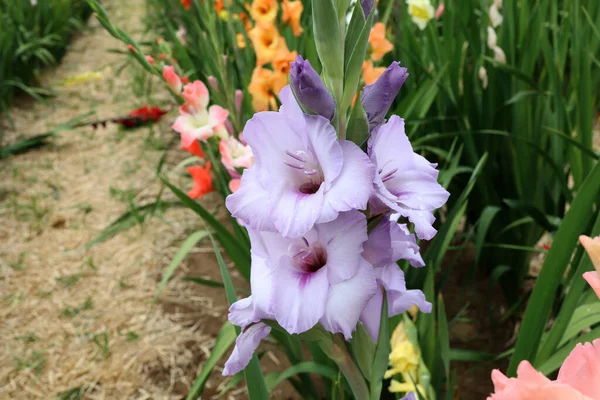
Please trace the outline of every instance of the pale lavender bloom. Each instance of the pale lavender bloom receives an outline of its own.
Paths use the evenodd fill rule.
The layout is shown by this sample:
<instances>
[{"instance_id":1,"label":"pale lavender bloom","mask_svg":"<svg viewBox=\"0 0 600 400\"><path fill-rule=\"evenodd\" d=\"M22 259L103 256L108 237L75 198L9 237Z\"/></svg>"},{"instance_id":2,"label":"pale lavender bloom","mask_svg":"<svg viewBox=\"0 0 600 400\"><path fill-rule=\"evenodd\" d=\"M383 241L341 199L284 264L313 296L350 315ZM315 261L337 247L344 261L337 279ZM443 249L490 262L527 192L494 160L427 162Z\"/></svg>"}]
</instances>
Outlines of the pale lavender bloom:
<instances>
[{"instance_id":1,"label":"pale lavender bloom","mask_svg":"<svg viewBox=\"0 0 600 400\"><path fill-rule=\"evenodd\" d=\"M226 198L226 206L234 217L240 219L244 225L256 230L277 232L286 237L300 237L311 229L315 223L324 223L334 220L339 213L355 209L364 209L373 192L373 181L375 170L368 157L355 143L343 140L338 141L335 130L328 120L320 116L303 114L288 86L281 91L279 96L283 104L279 112L260 112L247 122L243 137L252 149L256 164L244 171L239 190Z\"/></svg>"},{"instance_id":2,"label":"pale lavender bloom","mask_svg":"<svg viewBox=\"0 0 600 400\"><path fill-rule=\"evenodd\" d=\"M384 123L386 115L400 89L408 77L407 69L400 66L399 62L393 62L373 84L365 86L362 93L361 100L369 122L369 126L371 131Z\"/></svg>"},{"instance_id":3,"label":"pale lavender bloom","mask_svg":"<svg viewBox=\"0 0 600 400\"><path fill-rule=\"evenodd\" d=\"M318 73L313 68L308 60L304 60L299 54L295 61L291 63L290 76L292 86L298 100L301 104L310 110L330 120L334 117L336 105L334 100Z\"/></svg>"},{"instance_id":4,"label":"pale lavender bloom","mask_svg":"<svg viewBox=\"0 0 600 400\"><path fill-rule=\"evenodd\" d=\"M402 400L416 400L416 397L414 392L409 393L408 395L401 399Z\"/></svg>"},{"instance_id":5,"label":"pale lavender bloom","mask_svg":"<svg viewBox=\"0 0 600 400\"><path fill-rule=\"evenodd\" d=\"M319 323L330 332L343 334L346 339L350 339L355 329L362 311L377 290L373 268L361 255L364 243L367 239L367 227L365 215L357 211L350 211L339 215L334 221L316 225L300 238L285 238L276 233L249 230L252 248L251 287L252 295L233 304L230 309L229 320L234 324L242 327L243 331L262 320L269 319L277 321L288 333L295 334L305 332ZM226 372L233 374L244 368L250 358L258 343L268 332L261 330L248 339L240 339L236 347L237 351Z\"/></svg>"},{"instance_id":6,"label":"pale lavender bloom","mask_svg":"<svg viewBox=\"0 0 600 400\"><path fill-rule=\"evenodd\" d=\"M414 225L416 234L419 238L428 240L434 237L436 232L432 225L435 219L432 211L444 205L450 194L436 181L439 173L436 169L437 165L430 163L423 157L414 153L404 129L404 120L396 116L392 116L387 123L379 127L372 133L368 143L368 153L371 160L376 166L377 173L374 181L375 193L370 202L372 216L391 211L391 220L397 220L401 216L409 219Z\"/></svg>"},{"instance_id":7,"label":"pale lavender bloom","mask_svg":"<svg viewBox=\"0 0 600 400\"><path fill-rule=\"evenodd\" d=\"M414 235L409 232L406 226L391 222L388 218L384 218L373 230L364 246L363 257L373 266L378 284L385 288L388 304L388 316L391 317L402 313L415 304L424 312L431 312L431 303L427 302L423 292L419 290L407 290L403 272L396 263L399 259L407 259L413 267L421 267L425 265L419 253L419 249ZM381 310L383 302L382 290L378 290L375 295L371 298L362 313L360 319L369 333L376 342L378 338Z\"/></svg>"},{"instance_id":8,"label":"pale lavender bloom","mask_svg":"<svg viewBox=\"0 0 600 400\"><path fill-rule=\"evenodd\" d=\"M261 322L248 326L237 338L235 348L224 366L223 375L227 376L236 374L238 372L244 369L251 359L254 352L258 346L261 340L268 336L271 330L269 326Z\"/></svg>"}]
</instances>

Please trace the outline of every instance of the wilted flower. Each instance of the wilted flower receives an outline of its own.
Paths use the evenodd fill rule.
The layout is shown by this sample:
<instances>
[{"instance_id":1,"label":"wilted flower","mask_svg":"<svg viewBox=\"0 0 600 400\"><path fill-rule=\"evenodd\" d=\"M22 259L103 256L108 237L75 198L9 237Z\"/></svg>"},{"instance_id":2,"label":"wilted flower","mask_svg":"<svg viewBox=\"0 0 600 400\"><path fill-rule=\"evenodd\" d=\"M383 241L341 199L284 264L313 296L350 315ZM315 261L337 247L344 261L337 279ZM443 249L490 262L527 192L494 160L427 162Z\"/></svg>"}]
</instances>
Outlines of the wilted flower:
<instances>
[{"instance_id":1,"label":"wilted flower","mask_svg":"<svg viewBox=\"0 0 600 400\"><path fill-rule=\"evenodd\" d=\"M369 37L369 42L371 51L370 58L374 61L380 61L385 54L393 50L393 46L391 42L386 39L385 34L385 25L381 22L376 22L370 32Z\"/></svg>"},{"instance_id":2,"label":"wilted flower","mask_svg":"<svg viewBox=\"0 0 600 400\"><path fill-rule=\"evenodd\" d=\"M175 71L173 66L164 66L163 71L163 76L168 86L176 93L180 93L182 89L182 82L180 78Z\"/></svg>"},{"instance_id":3,"label":"wilted flower","mask_svg":"<svg viewBox=\"0 0 600 400\"><path fill-rule=\"evenodd\" d=\"M600 299L600 236L593 238L583 235L578 238L586 250L589 256L596 271L587 272L583 274L584 279L588 282Z\"/></svg>"},{"instance_id":4,"label":"wilted flower","mask_svg":"<svg viewBox=\"0 0 600 400\"><path fill-rule=\"evenodd\" d=\"M541 400L551 399L600 400L600 338L591 343L578 344L564 362L559 371L557 380L553 381L534 369L528 361L522 361L519 365L517 371L517 378L508 378L498 370L492 371L492 380L494 384L494 392L487 400Z\"/></svg>"},{"instance_id":5,"label":"wilted flower","mask_svg":"<svg viewBox=\"0 0 600 400\"><path fill-rule=\"evenodd\" d=\"M363 106L368 118L370 129L372 130L382 124L389 109L397 95L400 89L408 77L407 69L400 67L399 62L393 62L383 73L374 84L371 84L364 87L361 99Z\"/></svg>"},{"instance_id":6,"label":"wilted flower","mask_svg":"<svg viewBox=\"0 0 600 400\"><path fill-rule=\"evenodd\" d=\"M502 24L503 20L503 16L501 15L499 10L502 6L502 1L500 0L494 0L494 1L490 7L489 12L489 17L491 25L495 28Z\"/></svg>"},{"instance_id":7,"label":"wilted flower","mask_svg":"<svg viewBox=\"0 0 600 400\"><path fill-rule=\"evenodd\" d=\"M303 3L299 0L292 1L290 0L283 0L282 5L283 10L282 21L284 23L286 23L291 26L293 33L296 37L301 35L303 31L300 21L303 10Z\"/></svg>"},{"instance_id":8,"label":"wilted flower","mask_svg":"<svg viewBox=\"0 0 600 400\"><path fill-rule=\"evenodd\" d=\"M203 166L198 166L188 167L185 169L189 172L193 179L194 184L193 188L189 191L188 196L193 199L201 198L207 193L211 192L213 189L212 182L212 178L210 174L211 166L210 161Z\"/></svg>"},{"instance_id":9,"label":"wilted flower","mask_svg":"<svg viewBox=\"0 0 600 400\"><path fill-rule=\"evenodd\" d=\"M407 290L403 272L396 263L400 259L407 259L413 267L424 267L414 235L410 234L406 226L391 222L388 218L384 218L373 230L364 246L363 256L373 267L378 284L385 287L388 304L388 316L391 317L402 313L415 304L424 312L431 312L431 303L427 302L423 293L419 290ZM381 311L383 300L382 292L379 290L369 301L361 316L361 321L371 336L376 342L378 337Z\"/></svg>"},{"instance_id":10,"label":"wilted flower","mask_svg":"<svg viewBox=\"0 0 600 400\"><path fill-rule=\"evenodd\" d=\"M363 79L366 85L374 84L385 71L387 69L384 67L374 67L372 60L366 60L363 64L362 69L362 73Z\"/></svg>"},{"instance_id":11,"label":"wilted flower","mask_svg":"<svg viewBox=\"0 0 600 400\"><path fill-rule=\"evenodd\" d=\"M431 4L430 0L407 0L408 12L411 17L413 22L418 26L420 30L424 30L428 23L435 15L435 10Z\"/></svg>"},{"instance_id":12,"label":"wilted flower","mask_svg":"<svg viewBox=\"0 0 600 400\"><path fill-rule=\"evenodd\" d=\"M301 104L310 110L330 120L334 117L336 104L332 96L319 75L313 68L308 60L304 60L301 56L297 56L295 62L291 63L290 77L292 86L295 94Z\"/></svg>"},{"instance_id":13,"label":"wilted flower","mask_svg":"<svg viewBox=\"0 0 600 400\"><path fill-rule=\"evenodd\" d=\"M391 218L395 220L400 216L407 217L414 225L416 233L419 238L429 240L435 235L436 231L432 225L435 219L432 211L444 205L450 194L437 182L438 171L435 164L431 164L424 158L414 152L404 130L404 120L394 115L387 122L372 133L368 143L368 153L371 160L376 166L377 173L374 182L375 194L370 201L372 215L393 211Z\"/></svg>"},{"instance_id":14,"label":"wilted flower","mask_svg":"<svg viewBox=\"0 0 600 400\"><path fill-rule=\"evenodd\" d=\"M258 67L253 70L253 72L250 83L248 87L248 90L252 97L252 103L253 107L256 112L265 111L276 108L276 101L271 88L271 84L273 80L273 71L265 68Z\"/></svg>"},{"instance_id":15,"label":"wilted flower","mask_svg":"<svg viewBox=\"0 0 600 400\"><path fill-rule=\"evenodd\" d=\"M280 112L257 113L244 127L244 138L251 147L255 158L255 164L243 173L240 190L226 199L226 205L233 216L240 219L249 227L258 230L277 231L286 237L298 237L304 235L317 223L323 223L335 220L340 212L366 208L366 204L373 191L372 185L374 170L368 158L357 145L348 141L338 141L336 132L329 120L318 115L303 115L288 85L279 95L282 105Z\"/></svg>"},{"instance_id":16,"label":"wilted flower","mask_svg":"<svg viewBox=\"0 0 600 400\"><path fill-rule=\"evenodd\" d=\"M254 161L253 155L250 146L244 145L235 138L230 136L229 138L220 140L219 149L222 158L221 160L224 166L229 170L234 170L237 168L247 168L251 167Z\"/></svg>"},{"instance_id":17,"label":"wilted flower","mask_svg":"<svg viewBox=\"0 0 600 400\"><path fill-rule=\"evenodd\" d=\"M286 239L275 233L249 230L252 247L251 287L252 295L233 304L230 309L229 321L245 329L263 319L273 319L291 334L305 332L319 323L332 333L341 333L349 340L359 320L360 313L369 299L377 291L372 266L361 257L362 245L367 238L366 216L356 210L339 215L334 221L316 225L302 236L294 239ZM257 346L236 346L238 350L236 357L226 363L225 374L235 374L244 367L240 360L248 360Z\"/></svg>"},{"instance_id":18,"label":"wilted flower","mask_svg":"<svg viewBox=\"0 0 600 400\"><path fill-rule=\"evenodd\" d=\"M256 53L257 62L257 66L261 66L272 61L277 51L281 45L281 42L285 40L279 33L274 25L262 26L263 25L258 25L248 32Z\"/></svg>"},{"instance_id":19,"label":"wilted flower","mask_svg":"<svg viewBox=\"0 0 600 400\"><path fill-rule=\"evenodd\" d=\"M483 66L481 66L478 71L478 74L479 78L481 81L483 89L486 89L488 85L488 77L486 68Z\"/></svg>"},{"instance_id":20,"label":"wilted flower","mask_svg":"<svg viewBox=\"0 0 600 400\"><path fill-rule=\"evenodd\" d=\"M250 15L254 21L258 24L266 27L273 24L277 15L278 9L278 5L277 0L253 0L250 10Z\"/></svg>"}]
</instances>

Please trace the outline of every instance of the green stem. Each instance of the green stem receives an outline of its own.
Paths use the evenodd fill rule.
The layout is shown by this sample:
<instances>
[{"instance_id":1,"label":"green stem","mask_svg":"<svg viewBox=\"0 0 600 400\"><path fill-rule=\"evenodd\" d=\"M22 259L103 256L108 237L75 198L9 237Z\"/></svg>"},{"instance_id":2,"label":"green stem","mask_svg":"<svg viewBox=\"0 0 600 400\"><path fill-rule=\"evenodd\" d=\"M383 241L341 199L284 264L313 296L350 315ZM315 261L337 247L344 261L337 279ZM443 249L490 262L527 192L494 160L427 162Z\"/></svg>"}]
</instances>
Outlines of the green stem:
<instances>
[{"instance_id":1,"label":"green stem","mask_svg":"<svg viewBox=\"0 0 600 400\"><path fill-rule=\"evenodd\" d=\"M366 383L360 371L348 352L346 345L342 337L338 334L335 335L333 335L333 342L327 341L320 341L318 342L323 351L337 364L348 382L356 400L369 400L369 391Z\"/></svg>"}]
</instances>

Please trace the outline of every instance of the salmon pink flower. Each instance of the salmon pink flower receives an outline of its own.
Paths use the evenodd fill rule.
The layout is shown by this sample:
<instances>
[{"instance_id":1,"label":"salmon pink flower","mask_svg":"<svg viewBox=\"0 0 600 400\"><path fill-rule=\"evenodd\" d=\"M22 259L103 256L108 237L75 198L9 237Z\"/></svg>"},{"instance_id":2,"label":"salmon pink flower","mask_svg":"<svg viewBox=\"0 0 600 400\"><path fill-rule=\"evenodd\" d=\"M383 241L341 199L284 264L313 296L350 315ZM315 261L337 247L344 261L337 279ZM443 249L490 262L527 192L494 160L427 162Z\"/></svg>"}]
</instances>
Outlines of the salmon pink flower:
<instances>
[{"instance_id":1,"label":"salmon pink flower","mask_svg":"<svg viewBox=\"0 0 600 400\"><path fill-rule=\"evenodd\" d=\"M260 25L267 26L273 25L278 12L278 4L277 0L254 0L250 8L250 15L255 22Z\"/></svg>"},{"instance_id":2,"label":"salmon pink flower","mask_svg":"<svg viewBox=\"0 0 600 400\"><path fill-rule=\"evenodd\" d=\"M367 60L363 63L362 70L362 74L365 84L368 85L374 84L381 76L385 72L386 68L384 67L374 67L372 60Z\"/></svg>"},{"instance_id":3,"label":"salmon pink flower","mask_svg":"<svg viewBox=\"0 0 600 400\"><path fill-rule=\"evenodd\" d=\"M173 66L164 66L163 71L163 76L168 86L176 93L180 93L182 89L182 82L180 78L175 71Z\"/></svg>"},{"instance_id":4,"label":"salmon pink flower","mask_svg":"<svg viewBox=\"0 0 600 400\"><path fill-rule=\"evenodd\" d=\"M206 163L204 167L202 166L195 166L186 168L192 177L194 182L193 188L189 191L188 196L193 199L201 198L206 194L213 191L212 178L210 174L211 167L211 163Z\"/></svg>"},{"instance_id":5,"label":"salmon pink flower","mask_svg":"<svg viewBox=\"0 0 600 400\"><path fill-rule=\"evenodd\" d=\"M197 80L193 82L185 85L182 95L185 99L187 104L195 108L195 110L200 110L204 109L208 106L209 100L209 92L207 86L201 81Z\"/></svg>"},{"instance_id":6,"label":"salmon pink flower","mask_svg":"<svg viewBox=\"0 0 600 400\"><path fill-rule=\"evenodd\" d=\"M227 134L224 125L229 115L228 111L217 105L213 105L207 109L202 109L198 110L185 104L180 107L180 114L171 128L181 134L181 146L186 148L192 145L194 140L206 140L216 133L217 135L222 136Z\"/></svg>"},{"instance_id":7,"label":"salmon pink flower","mask_svg":"<svg viewBox=\"0 0 600 400\"><path fill-rule=\"evenodd\" d=\"M303 29L300 23L301 16L303 11L303 3L299 0L292 1L290 0L283 0L282 4L283 12L282 18L282 22L287 24L291 26L294 36L298 37L303 33Z\"/></svg>"},{"instance_id":8,"label":"salmon pink flower","mask_svg":"<svg viewBox=\"0 0 600 400\"><path fill-rule=\"evenodd\" d=\"M187 151L193 155L197 156L199 158L204 158L205 156L198 140L193 140L193 142L188 146L181 146L181 149Z\"/></svg>"},{"instance_id":9,"label":"salmon pink flower","mask_svg":"<svg viewBox=\"0 0 600 400\"><path fill-rule=\"evenodd\" d=\"M249 31L248 35L253 44L257 60L257 66L262 66L272 61L277 51L280 47L282 42L285 43L285 39L281 37L275 25L264 26L258 25Z\"/></svg>"},{"instance_id":10,"label":"salmon pink flower","mask_svg":"<svg viewBox=\"0 0 600 400\"><path fill-rule=\"evenodd\" d=\"M372 266L361 257L362 245L367 238L366 216L357 211L351 211L340 215L334 221L316 225L303 236L294 239L284 238L275 233L249 230L252 247L251 285L252 295L233 304L230 309L229 320L234 324L242 327L244 332L240 337L241 345L236 343L237 353L226 364L225 374L234 374L244 368L258 344L256 339L260 340L268 334L266 330L243 339L245 332L263 319L275 320L287 331L292 334L305 332L319 323L330 332L343 334L349 340L357 325L361 311L377 289ZM245 344L246 340L251 341L253 345Z\"/></svg>"},{"instance_id":11,"label":"salmon pink flower","mask_svg":"<svg viewBox=\"0 0 600 400\"><path fill-rule=\"evenodd\" d=\"M407 290L403 271L398 266L396 262L401 259L407 259L413 267L424 267L424 262L419 253L419 247L416 243L415 235L410 234L406 226L391 222L387 217L374 228L364 246L363 257L373 266L378 284L385 287L388 304L388 316L390 317L401 314L416 304L422 312L431 312L431 303L427 302L422 291L418 290ZM381 310L383 301L383 293L379 290L371 299L362 313L361 321L374 340L378 340Z\"/></svg>"},{"instance_id":12,"label":"salmon pink flower","mask_svg":"<svg viewBox=\"0 0 600 400\"><path fill-rule=\"evenodd\" d=\"M249 145L244 145L234 137L228 137L230 138L220 140L219 149L222 158L221 160L224 166L229 170L234 170L237 168L247 168L251 167L254 161L252 150Z\"/></svg>"},{"instance_id":13,"label":"salmon pink flower","mask_svg":"<svg viewBox=\"0 0 600 400\"><path fill-rule=\"evenodd\" d=\"M228 185L231 192L234 193L238 191L239 189L241 181L241 179L239 178L233 178L229 181Z\"/></svg>"},{"instance_id":14,"label":"salmon pink flower","mask_svg":"<svg viewBox=\"0 0 600 400\"><path fill-rule=\"evenodd\" d=\"M385 54L393 50L393 46L391 42L386 39L385 34L385 25L381 22L376 22L371 30L369 37L369 41L371 49L371 56L370 56L373 61L380 61Z\"/></svg>"},{"instance_id":15,"label":"salmon pink flower","mask_svg":"<svg viewBox=\"0 0 600 400\"><path fill-rule=\"evenodd\" d=\"M600 339L597 339L591 343L578 344L575 348L565 360L559 371L557 382L563 383L567 384L578 391L583 395L595 400L600 400Z\"/></svg>"},{"instance_id":16,"label":"salmon pink flower","mask_svg":"<svg viewBox=\"0 0 600 400\"><path fill-rule=\"evenodd\" d=\"M244 127L244 138L252 149L255 159L254 165L243 173L240 190L226 198L226 204L233 216L240 219L251 228L259 230L276 231L287 237L300 237L310 230L315 223L323 223L335 220L340 212L366 208L366 204L373 191L372 183L375 171L367 156L358 146L349 141L338 141L336 132L329 120L319 115L303 115L288 85L280 94L282 105L280 112L258 112Z\"/></svg>"},{"instance_id":17,"label":"salmon pink flower","mask_svg":"<svg viewBox=\"0 0 600 400\"><path fill-rule=\"evenodd\" d=\"M596 271L588 272L583 274L584 279L588 282L600 299L600 236L593 238L583 235L578 238L586 250L589 256Z\"/></svg>"},{"instance_id":18,"label":"salmon pink flower","mask_svg":"<svg viewBox=\"0 0 600 400\"><path fill-rule=\"evenodd\" d=\"M273 75L273 71L266 68L256 67L253 71L250 83L248 87L248 90L252 97L252 103L253 109L257 112L276 108L276 101L271 90L271 84L274 78Z\"/></svg>"},{"instance_id":19,"label":"salmon pink flower","mask_svg":"<svg viewBox=\"0 0 600 400\"><path fill-rule=\"evenodd\" d=\"M419 238L429 240L435 235L436 231L432 225L435 220L433 211L445 204L449 196L448 192L437 182L438 172L435 164L430 163L424 158L414 152L404 129L404 120L394 114L387 123L381 126L372 133L368 143L368 153L371 160L376 166L377 173L374 181L375 193L370 202L372 215L393 211L390 217L395 221L401 216L406 217L414 224L416 233Z\"/></svg>"}]
</instances>

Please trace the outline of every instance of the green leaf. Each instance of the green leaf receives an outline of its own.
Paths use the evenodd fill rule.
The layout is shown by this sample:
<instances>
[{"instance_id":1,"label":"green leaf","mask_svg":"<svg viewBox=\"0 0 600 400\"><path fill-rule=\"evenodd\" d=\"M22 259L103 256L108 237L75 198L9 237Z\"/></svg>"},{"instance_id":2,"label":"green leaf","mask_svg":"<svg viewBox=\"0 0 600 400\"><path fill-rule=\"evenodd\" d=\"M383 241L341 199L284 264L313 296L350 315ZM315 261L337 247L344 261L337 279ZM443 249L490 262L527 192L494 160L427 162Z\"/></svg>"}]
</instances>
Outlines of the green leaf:
<instances>
[{"instance_id":1,"label":"green leaf","mask_svg":"<svg viewBox=\"0 0 600 400\"><path fill-rule=\"evenodd\" d=\"M363 29L364 25L366 21L365 16L359 0L355 4L350 22L347 30L345 39L344 64L345 68L347 68L348 62L354 48Z\"/></svg>"},{"instance_id":2,"label":"green leaf","mask_svg":"<svg viewBox=\"0 0 600 400\"><path fill-rule=\"evenodd\" d=\"M340 34L340 29L337 12L332 0L312 1L313 28L316 47L326 80L330 85L333 90L336 101L341 101L343 86L343 67L344 67Z\"/></svg>"},{"instance_id":3,"label":"green leaf","mask_svg":"<svg viewBox=\"0 0 600 400\"><path fill-rule=\"evenodd\" d=\"M230 276L226 265L223 259L220 251L212 235L209 233L214 252L220 269L227 299L230 306L237 301L237 296Z\"/></svg>"},{"instance_id":4,"label":"green leaf","mask_svg":"<svg viewBox=\"0 0 600 400\"><path fill-rule=\"evenodd\" d=\"M205 384L207 380L218 361L222 358L236 338L236 331L234 326L228 322L225 323L217 335L216 341L209 357L203 365L201 370L195 379L186 399L189 400L194 400L200 397L204 389Z\"/></svg>"},{"instance_id":5,"label":"green leaf","mask_svg":"<svg viewBox=\"0 0 600 400\"><path fill-rule=\"evenodd\" d=\"M515 352L511 360L508 371L510 377L515 375L518 364L523 360L531 360L535 362L535 358L557 288L561 281L565 270L569 262L579 234L585 230L589 222L589 217L592 213L592 205L598 201L598 193L600 189L600 163L597 163L580 188L554 238L553 245L550 249L534 288L524 315L522 324L515 348Z\"/></svg>"},{"instance_id":6,"label":"green leaf","mask_svg":"<svg viewBox=\"0 0 600 400\"><path fill-rule=\"evenodd\" d=\"M538 370L545 375L549 375L558 369L563 363L565 359L575 347L579 343L591 342L596 339L600 338L600 327L596 327L596 328L572 341L567 345L558 350L539 367Z\"/></svg>"},{"instance_id":7,"label":"green leaf","mask_svg":"<svg viewBox=\"0 0 600 400\"><path fill-rule=\"evenodd\" d=\"M584 304L576 309L559 343L558 347L561 347L574 337L584 330L600 322L600 303L598 302L591 304Z\"/></svg>"},{"instance_id":8,"label":"green leaf","mask_svg":"<svg viewBox=\"0 0 600 400\"><path fill-rule=\"evenodd\" d=\"M351 346L353 357L355 360L364 377L368 380L370 380L374 354L376 350L376 345L364 326L365 325L359 324L353 334L351 341Z\"/></svg>"},{"instance_id":9,"label":"green leaf","mask_svg":"<svg viewBox=\"0 0 600 400\"><path fill-rule=\"evenodd\" d=\"M187 238L178 250L171 262L165 271L163 277L161 281L154 297L155 302L180 263L182 262L189 253L196 245L198 243L210 233L205 230L195 232Z\"/></svg>"},{"instance_id":10,"label":"green leaf","mask_svg":"<svg viewBox=\"0 0 600 400\"><path fill-rule=\"evenodd\" d=\"M333 368L310 361L305 361L292 366L280 373L275 372L268 374L265 378L266 385L268 390L271 390L281 383L290 378L303 373L309 373L323 376L331 380L335 380L337 377L337 371Z\"/></svg>"},{"instance_id":11,"label":"green leaf","mask_svg":"<svg viewBox=\"0 0 600 400\"><path fill-rule=\"evenodd\" d=\"M389 355L391 350L390 346L389 325L387 295L384 289L382 287L383 295L383 301L380 319L380 324L378 341L371 370L371 376L370 381L371 385L370 396L370 400L377 400L380 398L383 384L383 378L388 366Z\"/></svg>"},{"instance_id":12,"label":"green leaf","mask_svg":"<svg viewBox=\"0 0 600 400\"><path fill-rule=\"evenodd\" d=\"M440 349L440 356L443 364L446 377L450 377L450 344L447 318L443 299L440 293L438 297L438 308L437 312L438 322L438 338Z\"/></svg>"},{"instance_id":13,"label":"green leaf","mask_svg":"<svg viewBox=\"0 0 600 400\"><path fill-rule=\"evenodd\" d=\"M355 143L360 147L365 143L369 135L369 126L366 114L362 105L362 101L357 101L351 113L349 123L347 129L347 139Z\"/></svg>"},{"instance_id":14,"label":"green leaf","mask_svg":"<svg viewBox=\"0 0 600 400\"><path fill-rule=\"evenodd\" d=\"M199 277L191 276L186 276L182 278L184 280L193 282L197 284L206 286L211 287L220 288L224 288L224 284L221 282L219 282Z\"/></svg>"}]
</instances>

